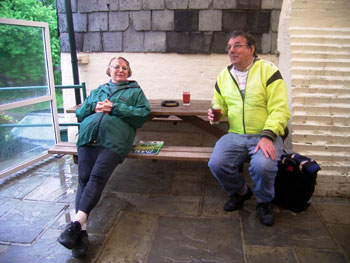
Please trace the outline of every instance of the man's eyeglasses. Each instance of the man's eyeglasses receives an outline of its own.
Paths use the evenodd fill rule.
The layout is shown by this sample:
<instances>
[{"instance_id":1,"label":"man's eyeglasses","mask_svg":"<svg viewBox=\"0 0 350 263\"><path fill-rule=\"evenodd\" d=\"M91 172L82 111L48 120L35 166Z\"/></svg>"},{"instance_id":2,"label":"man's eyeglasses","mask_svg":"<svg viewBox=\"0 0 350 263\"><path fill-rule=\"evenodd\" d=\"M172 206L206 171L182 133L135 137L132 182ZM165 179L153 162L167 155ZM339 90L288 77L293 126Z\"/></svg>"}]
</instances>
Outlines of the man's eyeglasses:
<instances>
[{"instance_id":1,"label":"man's eyeglasses","mask_svg":"<svg viewBox=\"0 0 350 263\"><path fill-rule=\"evenodd\" d=\"M249 44L243 44L237 43L232 46L233 45L227 45L225 49L227 52L231 50L232 47L234 47L234 49L239 49L244 46L249 46Z\"/></svg>"},{"instance_id":2,"label":"man's eyeglasses","mask_svg":"<svg viewBox=\"0 0 350 263\"><path fill-rule=\"evenodd\" d=\"M117 71L121 69L120 68L124 71L127 71L129 69L127 67L113 66L112 65L109 67L116 69Z\"/></svg>"}]
</instances>

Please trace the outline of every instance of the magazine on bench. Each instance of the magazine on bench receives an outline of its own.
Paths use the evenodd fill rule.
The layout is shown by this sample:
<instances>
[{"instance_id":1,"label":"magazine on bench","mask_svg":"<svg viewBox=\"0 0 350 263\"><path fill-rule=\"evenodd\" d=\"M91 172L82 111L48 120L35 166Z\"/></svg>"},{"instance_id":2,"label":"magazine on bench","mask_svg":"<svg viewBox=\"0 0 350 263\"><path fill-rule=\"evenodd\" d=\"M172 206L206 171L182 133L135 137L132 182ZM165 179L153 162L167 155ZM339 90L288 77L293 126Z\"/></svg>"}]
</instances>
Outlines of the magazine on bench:
<instances>
[{"instance_id":1,"label":"magazine on bench","mask_svg":"<svg viewBox=\"0 0 350 263\"><path fill-rule=\"evenodd\" d=\"M150 154L154 155L158 154L158 153L164 144L164 141L142 141L142 140L132 149L131 153L136 154Z\"/></svg>"}]
</instances>

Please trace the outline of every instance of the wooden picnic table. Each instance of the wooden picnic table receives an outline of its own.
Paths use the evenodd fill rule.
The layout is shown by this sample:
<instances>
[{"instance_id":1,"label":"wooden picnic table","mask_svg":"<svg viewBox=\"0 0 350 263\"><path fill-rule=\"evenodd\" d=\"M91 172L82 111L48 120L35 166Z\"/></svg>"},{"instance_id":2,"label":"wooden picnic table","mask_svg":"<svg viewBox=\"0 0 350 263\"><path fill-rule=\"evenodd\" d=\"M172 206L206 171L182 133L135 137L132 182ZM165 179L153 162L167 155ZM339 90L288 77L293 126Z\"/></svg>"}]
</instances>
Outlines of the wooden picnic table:
<instances>
[{"instance_id":1,"label":"wooden picnic table","mask_svg":"<svg viewBox=\"0 0 350 263\"><path fill-rule=\"evenodd\" d=\"M191 100L190 105L183 105L181 100L179 102L179 106L173 107L165 107L160 105L163 100L157 99L150 99L149 101L151 108L151 113L149 119L154 120L164 119L165 120L174 116L197 127L206 132L213 135L218 138L222 137L228 131L225 131L215 125L210 124L206 117L211 104L210 100ZM77 104L77 106L67 109L66 113L75 113L75 110L81 106Z\"/></svg>"}]
</instances>

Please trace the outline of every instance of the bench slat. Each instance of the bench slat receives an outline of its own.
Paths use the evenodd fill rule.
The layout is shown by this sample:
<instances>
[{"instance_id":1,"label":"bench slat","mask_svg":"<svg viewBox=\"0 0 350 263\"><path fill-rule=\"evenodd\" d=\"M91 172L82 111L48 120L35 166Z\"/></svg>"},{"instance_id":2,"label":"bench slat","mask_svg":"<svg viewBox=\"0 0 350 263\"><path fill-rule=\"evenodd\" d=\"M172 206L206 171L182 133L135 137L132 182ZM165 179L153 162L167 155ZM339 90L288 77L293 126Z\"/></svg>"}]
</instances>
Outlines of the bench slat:
<instances>
[{"instance_id":1,"label":"bench slat","mask_svg":"<svg viewBox=\"0 0 350 263\"><path fill-rule=\"evenodd\" d=\"M183 146L163 146L157 155L143 154L133 154L130 152L127 156L127 158L143 159L160 160L171 160L204 161L208 161L212 152L213 147L205 147ZM76 155L77 151L76 144L71 142L62 142L48 149L48 154L63 154Z\"/></svg>"}]
</instances>

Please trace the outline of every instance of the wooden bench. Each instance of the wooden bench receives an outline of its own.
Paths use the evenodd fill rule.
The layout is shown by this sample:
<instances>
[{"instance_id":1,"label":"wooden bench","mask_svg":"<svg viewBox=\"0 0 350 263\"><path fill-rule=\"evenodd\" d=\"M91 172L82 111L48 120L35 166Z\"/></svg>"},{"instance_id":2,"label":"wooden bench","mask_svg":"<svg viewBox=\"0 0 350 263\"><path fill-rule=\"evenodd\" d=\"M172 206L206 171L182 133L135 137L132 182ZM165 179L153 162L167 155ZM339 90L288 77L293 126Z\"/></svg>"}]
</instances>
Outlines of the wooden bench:
<instances>
[{"instance_id":1,"label":"wooden bench","mask_svg":"<svg viewBox=\"0 0 350 263\"><path fill-rule=\"evenodd\" d=\"M141 154L133 154L130 152L127 156L127 158L143 159L158 160L168 160L191 161L202 161L206 162L209 161L211 154L213 150L213 147L204 147L182 146L163 146L157 155ZM76 144L71 142L60 142L48 150L48 154L64 154L76 156L77 152Z\"/></svg>"}]
</instances>

